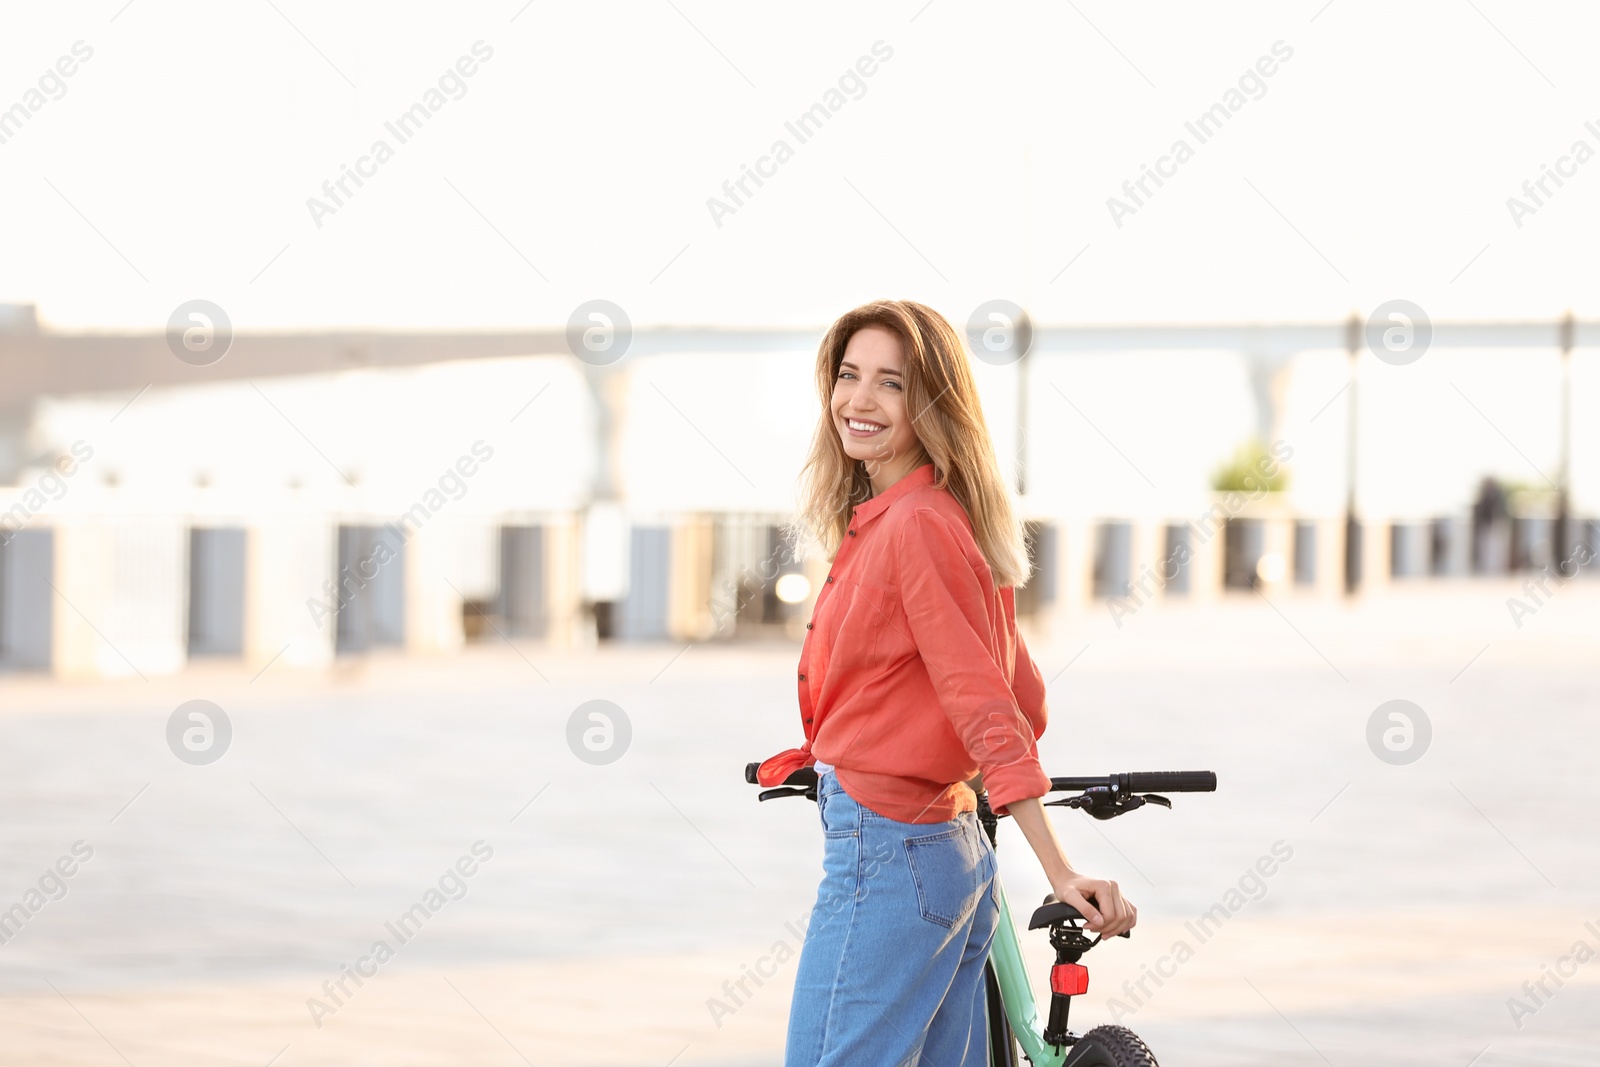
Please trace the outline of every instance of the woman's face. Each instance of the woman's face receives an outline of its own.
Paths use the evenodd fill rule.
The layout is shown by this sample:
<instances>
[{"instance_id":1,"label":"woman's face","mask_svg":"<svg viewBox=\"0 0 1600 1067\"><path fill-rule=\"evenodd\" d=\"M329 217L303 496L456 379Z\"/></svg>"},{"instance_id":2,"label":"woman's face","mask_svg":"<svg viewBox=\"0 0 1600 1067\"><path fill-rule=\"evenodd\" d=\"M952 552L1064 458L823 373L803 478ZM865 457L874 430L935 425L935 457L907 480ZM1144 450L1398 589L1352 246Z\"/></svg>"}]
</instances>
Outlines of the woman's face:
<instances>
[{"instance_id":1,"label":"woman's face","mask_svg":"<svg viewBox=\"0 0 1600 1067\"><path fill-rule=\"evenodd\" d=\"M830 409L844 449L850 458L865 462L875 493L881 492L925 460L905 401L902 348L898 336L883 327L869 326L859 330L849 339L834 383Z\"/></svg>"}]
</instances>

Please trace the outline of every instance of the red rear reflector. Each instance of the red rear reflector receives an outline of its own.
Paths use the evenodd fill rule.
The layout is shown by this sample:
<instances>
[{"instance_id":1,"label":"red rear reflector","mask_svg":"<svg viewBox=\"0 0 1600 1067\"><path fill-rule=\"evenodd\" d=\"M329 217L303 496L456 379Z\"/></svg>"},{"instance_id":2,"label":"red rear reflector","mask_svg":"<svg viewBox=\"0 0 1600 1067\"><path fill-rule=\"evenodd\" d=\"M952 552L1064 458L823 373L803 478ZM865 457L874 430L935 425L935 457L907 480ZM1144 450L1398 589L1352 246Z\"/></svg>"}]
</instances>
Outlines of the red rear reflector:
<instances>
[{"instance_id":1,"label":"red rear reflector","mask_svg":"<svg viewBox=\"0 0 1600 1067\"><path fill-rule=\"evenodd\" d=\"M1053 965L1051 972L1051 988L1053 993L1067 995L1080 995L1086 993L1088 986L1088 972L1086 967L1073 963Z\"/></svg>"}]
</instances>

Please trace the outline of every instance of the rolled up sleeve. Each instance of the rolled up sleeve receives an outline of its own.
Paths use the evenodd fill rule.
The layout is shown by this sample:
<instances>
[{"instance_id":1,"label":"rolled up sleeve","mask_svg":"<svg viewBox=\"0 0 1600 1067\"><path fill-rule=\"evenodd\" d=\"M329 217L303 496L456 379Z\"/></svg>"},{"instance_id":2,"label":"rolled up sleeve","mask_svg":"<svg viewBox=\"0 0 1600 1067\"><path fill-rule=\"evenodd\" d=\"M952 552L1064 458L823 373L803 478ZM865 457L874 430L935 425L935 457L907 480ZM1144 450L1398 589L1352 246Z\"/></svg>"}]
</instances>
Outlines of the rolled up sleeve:
<instances>
[{"instance_id":1,"label":"rolled up sleeve","mask_svg":"<svg viewBox=\"0 0 1600 1067\"><path fill-rule=\"evenodd\" d=\"M1039 764L1036 740L1044 725L1042 679L1018 641L1014 663L1004 663L1006 642L999 629L1012 625L1002 598L997 595L971 534L931 509L918 509L899 527L896 551L901 595L912 638L926 667L942 708L969 755L979 766L993 809L1002 815L1011 801L1046 795L1050 783ZM1021 693L1012 691L1013 674L1026 670ZM1031 707L1019 706L1019 696L1026 698Z\"/></svg>"}]
</instances>

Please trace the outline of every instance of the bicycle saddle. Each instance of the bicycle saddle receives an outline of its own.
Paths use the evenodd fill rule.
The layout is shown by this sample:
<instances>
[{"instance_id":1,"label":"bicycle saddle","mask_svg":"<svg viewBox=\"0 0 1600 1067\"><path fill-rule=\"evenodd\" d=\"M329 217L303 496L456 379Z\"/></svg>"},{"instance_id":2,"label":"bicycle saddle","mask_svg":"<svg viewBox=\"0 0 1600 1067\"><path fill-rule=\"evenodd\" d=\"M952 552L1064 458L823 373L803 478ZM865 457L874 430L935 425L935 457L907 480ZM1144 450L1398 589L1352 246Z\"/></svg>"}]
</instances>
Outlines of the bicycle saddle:
<instances>
[{"instance_id":1,"label":"bicycle saddle","mask_svg":"<svg viewBox=\"0 0 1600 1067\"><path fill-rule=\"evenodd\" d=\"M1056 900L1053 895L1046 896L1044 905L1035 910L1028 925L1029 930L1044 928L1058 922L1073 920L1081 920L1085 918L1076 907Z\"/></svg>"},{"instance_id":2,"label":"bicycle saddle","mask_svg":"<svg viewBox=\"0 0 1600 1067\"><path fill-rule=\"evenodd\" d=\"M1052 893L1045 897L1045 903L1033 913L1028 926L1029 930L1052 927L1052 945L1058 944L1056 938L1061 937L1067 939L1060 944L1073 945L1086 949L1100 942L1089 942L1085 936L1085 929L1074 925L1057 927L1055 924L1086 920L1083 914L1074 906L1057 901ZM1131 931L1126 931L1115 936L1123 938L1131 938ZM1078 957L1074 956L1070 958L1075 962Z\"/></svg>"}]
</instances>

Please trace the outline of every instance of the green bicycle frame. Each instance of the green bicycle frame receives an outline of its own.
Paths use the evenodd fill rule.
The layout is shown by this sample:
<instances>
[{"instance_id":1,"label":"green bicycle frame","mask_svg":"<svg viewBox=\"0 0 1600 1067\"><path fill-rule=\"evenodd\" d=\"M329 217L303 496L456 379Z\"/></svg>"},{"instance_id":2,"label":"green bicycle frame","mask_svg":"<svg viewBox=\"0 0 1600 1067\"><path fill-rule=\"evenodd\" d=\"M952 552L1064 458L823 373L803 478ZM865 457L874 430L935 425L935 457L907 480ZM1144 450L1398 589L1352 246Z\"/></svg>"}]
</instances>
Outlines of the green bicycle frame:
<instances>
[{"instance_id":1,"label":"green bicycle frame","mask_svg":"<svg viewBox=\"0 0 1600 1067\"><path fill-rule=\"evenodd\" d=\"M995 886L1000 905L999 925L992 943L990 957L1000 989L1006 1013L1019 1045L1035 1067L1060 1067L1069 1051L1067 1047L1047 1044L1044 1039L1033 991L1023 961L1020 943L1004 889L997 872Z\"/></svg>"}]
</instances>

